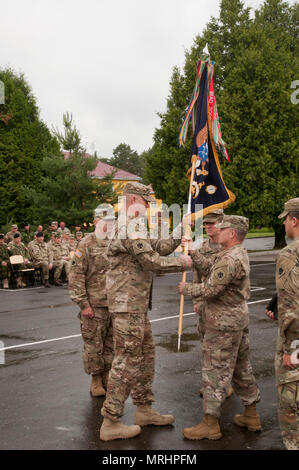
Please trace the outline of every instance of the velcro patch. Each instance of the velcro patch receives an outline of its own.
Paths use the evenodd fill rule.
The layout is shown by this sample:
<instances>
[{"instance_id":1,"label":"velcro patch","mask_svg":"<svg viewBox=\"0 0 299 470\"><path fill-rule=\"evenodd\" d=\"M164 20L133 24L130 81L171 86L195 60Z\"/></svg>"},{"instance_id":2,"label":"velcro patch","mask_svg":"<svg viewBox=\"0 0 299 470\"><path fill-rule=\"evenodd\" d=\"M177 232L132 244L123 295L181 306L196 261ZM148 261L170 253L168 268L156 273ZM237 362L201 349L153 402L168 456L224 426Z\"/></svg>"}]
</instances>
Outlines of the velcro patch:
<instances>
[{"instance_id":1,"label":"velcro patch","mask_svg":"<svg viewBox=\"0 0 299 470\"><path fill-rule=\"evenodd\" d=\"M148 242L139 239L133 242L132 246L134 254L137 255L140 253L146 253L152 251L152 249Z\"/></svg>"}]
</instances>

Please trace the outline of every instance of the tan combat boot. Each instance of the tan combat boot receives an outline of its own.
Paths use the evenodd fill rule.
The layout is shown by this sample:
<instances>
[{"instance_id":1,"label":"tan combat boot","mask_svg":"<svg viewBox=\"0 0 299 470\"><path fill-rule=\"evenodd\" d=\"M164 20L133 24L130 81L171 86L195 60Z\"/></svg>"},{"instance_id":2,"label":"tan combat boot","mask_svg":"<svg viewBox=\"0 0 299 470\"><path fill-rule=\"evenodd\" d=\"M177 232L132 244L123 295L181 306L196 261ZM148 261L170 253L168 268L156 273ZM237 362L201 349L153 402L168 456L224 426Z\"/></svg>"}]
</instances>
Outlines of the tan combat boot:
<instances>
[{"instance_id":1,"label":"tan combat boot","mask_svg":"<svg viewBox=\"0 0 299 470\"><path fill-rule=\"evenodd\" d=\"M100 396L105 396L106 393L102 383L102 378L101 374L95 374L97 375L92 375L92 378L90 390L91 395L95 397Z\"/></svg>"},{"instance_id":2,"label":"tan combat boot","mask_svg":"<svg viewBox=\"0 0 299 470\"><path fill-rule=\"evenodd\" d=\"M234 419L234 423L241 427L247 427L247 429L254 432L256 431L260 431L261 429L261 422L256 410L256 403L253 404L248 406L245 406L245 410L243 415L239 414L235 415Z\"/></svg>"},{"instance_id":3,"label":"tan combat boot","mask_svg":"<svg viewBox=\"0 0 299 470\"><path fill-rule=\"evenodd\" d=\"M104 441L109 441L117 439L125 439L132 438L140 434L141 430L140 426L133 425L129 426L125 425L120 421L113 421L107 418L104 418L103 423L100 430L100 439Z\"/></svg>"},{"instance_id":4,"label":"tan combat boot","mask_svg":"<svg viewBox=\"0 0 299 470\"><path fill-rule=\"evenodd\" d=\"M191 440L199 440L203 439L216 440L220 439L222 436L219 425L218 418L214 416L205 414L203 420L200 424L190 428L184 428L183 433L184 437Z\"/></svg>"},{"instance_id":5,"label":"tan combat boot","mask_svg":"<svg viewBox=\"0 0 299 470\"><path fill-rule=\"evenodd\" d=\"M141 405L137 407L135 415L134 423L141 426L152 425L160 426L169 425L174 422L174 417L171 415L162 415L157 411L152 409L150 405Z\"/></svg>"},{"instance_id":6,"label":"tan combat boot","mask_svg":"<svg viewBox=\"0 0 299 470\"><path fill-rule=\"evenodd\" d=\"M7 278L3 280L3 287L4 289L8 289L9 287L8 279Z\"/></svg>"}]
</instances>

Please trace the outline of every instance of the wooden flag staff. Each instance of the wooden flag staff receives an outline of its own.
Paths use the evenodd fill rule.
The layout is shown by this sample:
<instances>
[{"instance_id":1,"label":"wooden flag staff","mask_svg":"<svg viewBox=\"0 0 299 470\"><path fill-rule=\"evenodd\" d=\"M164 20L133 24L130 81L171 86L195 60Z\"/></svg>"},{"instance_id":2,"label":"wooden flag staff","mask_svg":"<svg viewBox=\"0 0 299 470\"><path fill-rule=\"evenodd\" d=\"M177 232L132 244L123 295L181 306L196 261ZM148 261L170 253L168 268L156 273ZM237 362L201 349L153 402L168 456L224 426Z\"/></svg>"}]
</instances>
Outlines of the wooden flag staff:
<instances>
[{"instance_id":1,"label":"wooden flag staff","mask_svg":"<svg viewBox=\"0 0 299 470\"><path fill-rule=\"evenodd\" d=\"M184 300L184 296L182 293L180 296L179 321L178 326L178 353L180 350L180 345L182 332L183 322ZM192 159L192 167L191 171L189 189L188 210L188 214L191 214L191 208L192 188L192 184L194 179L196 160L197 162L197 156L193 154ZM190 225L185 224L184 227L184 234L187 238L191 238L191 229ZM186 282L186 270L182 275L182 282ZM184 249L184 255L188 255L188 248L185 244Z\"/></svg>"}]
</instances>

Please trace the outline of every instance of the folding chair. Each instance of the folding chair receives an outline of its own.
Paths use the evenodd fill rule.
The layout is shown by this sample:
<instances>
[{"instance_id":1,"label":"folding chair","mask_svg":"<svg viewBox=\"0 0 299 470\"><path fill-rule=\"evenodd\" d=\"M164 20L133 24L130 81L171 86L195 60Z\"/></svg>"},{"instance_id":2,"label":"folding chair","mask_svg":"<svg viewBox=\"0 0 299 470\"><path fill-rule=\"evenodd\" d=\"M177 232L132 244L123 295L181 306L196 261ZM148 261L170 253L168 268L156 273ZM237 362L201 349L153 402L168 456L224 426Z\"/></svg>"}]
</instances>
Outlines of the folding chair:
<instances>
[{"instance_id":1,"label":"folding chair","mask_svg":"<svg viewBox=\"0 0 299 470\"><path fill-rule=\"evenodd\" d=\"M24 277L28 274L33 274L34 284L35 286L36 282L34 274L35 270L34 268L21 268L21 269L16 266L23 264L24 264L24 260L23 256L19 255L12 255L14 256L10 256L11 271L12 275L12 280L13 288L16 288L16 284L17 274L21 273L22 284L23 282Z\"/></svg>"}]
</instances>

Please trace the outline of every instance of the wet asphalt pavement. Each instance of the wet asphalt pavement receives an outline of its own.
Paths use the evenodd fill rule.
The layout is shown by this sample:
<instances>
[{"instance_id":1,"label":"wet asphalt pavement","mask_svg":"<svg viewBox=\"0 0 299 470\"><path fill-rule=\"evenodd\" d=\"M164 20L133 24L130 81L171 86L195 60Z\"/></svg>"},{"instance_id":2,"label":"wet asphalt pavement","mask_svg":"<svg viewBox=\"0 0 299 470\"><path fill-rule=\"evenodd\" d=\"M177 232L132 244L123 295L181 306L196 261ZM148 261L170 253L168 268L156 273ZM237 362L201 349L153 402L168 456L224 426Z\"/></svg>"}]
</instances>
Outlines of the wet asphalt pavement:
<instances>
[{"instance_id":1,"label":"wet asphalt pavement","mask_svg":"<svg viewBox=\"0 0 299 470\"><path fill-rule=\"evenodd\" d=\"M90 379L84 372L82 364L82 342L79 332L79 323L76 317L79 310L69 299L67 287L25 289L12 292L0 290L0 339L6 349L0 367L1 420L0 425L0 449L99 450L170 450L233 449L237 450L260 449L284 449L277 418L276 393L274 382L274 357L277 331L276 324L263 315L265 306L274 293L275 253L263 256L251 255L251 274L252 292L249 300L250 320L251 358L253 367L261 392L261 401L258 407L262 422L262 433L253 433L239 428L233 424L233 416L242 410L241 402L235 395L224 402L221 423L223 438L218 441L188 441L183 438L182 429L200 422L203 415L199 389L201 385L200 361L201 351L196 332L196 319L190 298L185 298L185 313L181 346L181 351L177 353L177 336L179 297L176 286L181 279L181 274L172 274L156 277L154 283L153 310L149 313L156 345L155 408L164 413L172 413L175 417L175 424L164 428L150 427L143 428L141 435L133 439L104 442L99 441L99 431L102 420L100 413L103 398L92 398L89 393ZM126 405L123 421L127 424L133 424L135 408L129 398ZM188 272L187 281L193 276Z\"/></svg>"}]
</instances>

